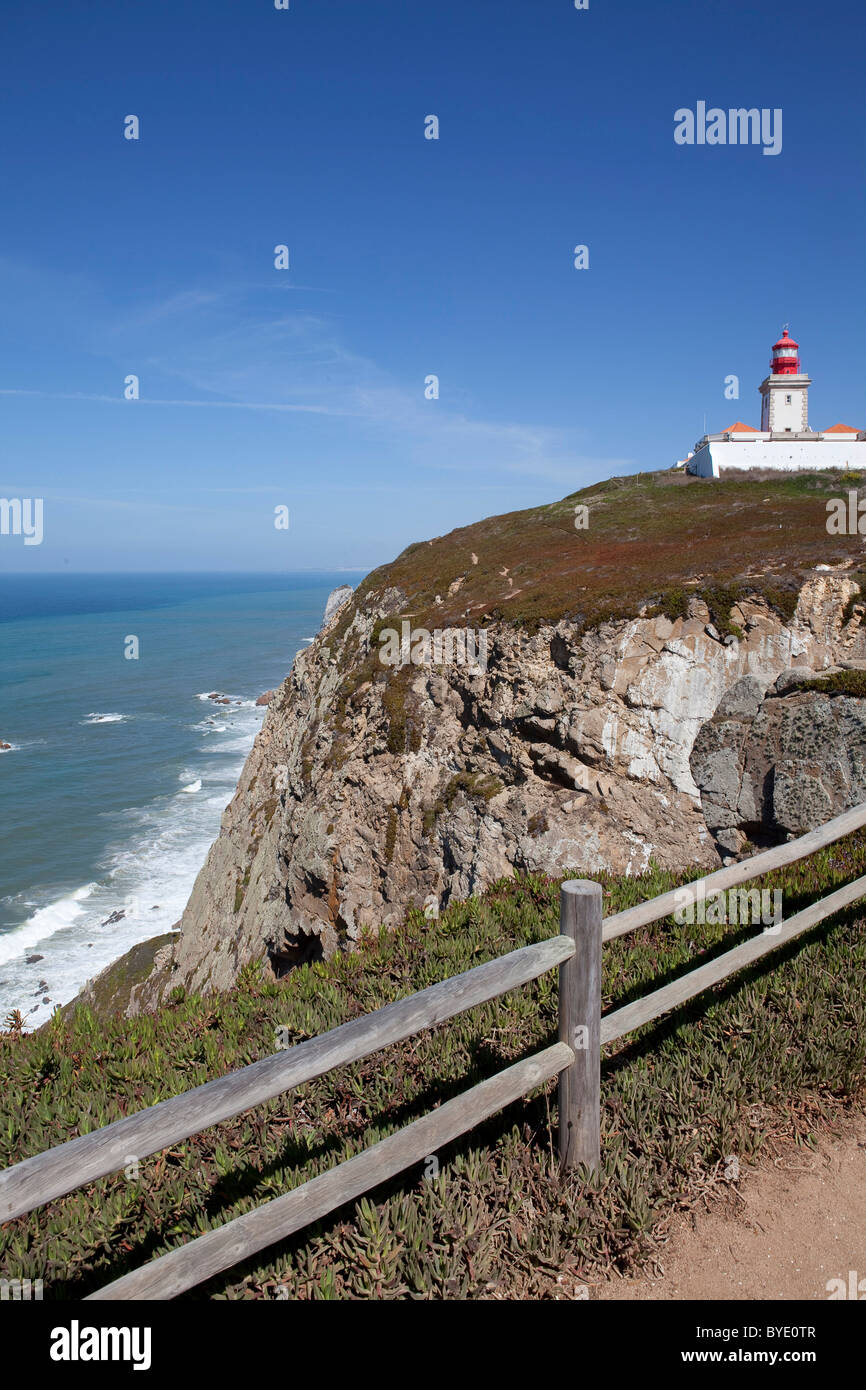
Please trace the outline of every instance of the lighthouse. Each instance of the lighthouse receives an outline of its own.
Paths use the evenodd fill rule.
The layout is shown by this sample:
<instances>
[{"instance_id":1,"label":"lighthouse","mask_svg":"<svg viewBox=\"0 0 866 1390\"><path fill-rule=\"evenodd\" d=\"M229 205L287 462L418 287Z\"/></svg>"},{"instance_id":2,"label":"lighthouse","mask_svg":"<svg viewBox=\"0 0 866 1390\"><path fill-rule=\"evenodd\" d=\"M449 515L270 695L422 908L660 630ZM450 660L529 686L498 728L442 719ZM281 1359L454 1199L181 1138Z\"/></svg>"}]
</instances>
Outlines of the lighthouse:
<instances>
[{"instance_id":1,"label":"lighthouse","mask_svg":"<svg viewBox=\"0 0 866 1390\"><path fill-rule=\"evenodd\" d=\"M790 336L787 325L771 348L770 371L758 388L762 399L761 430L739 420L718 433L704 435L685 459L677 463L688 473L701 477L720 478L726 473L756 470L781 471L812 470L830 468L841 471L866 470L866 431L840 422L819 432L809 427L808 396L811 378L802 372L798 343Z\"/></svg>"},{"instance_id":2,"label":"lighthouse","mask_svg":"<svg viewBox=\"0 0 866 1390\"><path fill-rule=\"evenodd\" d=\"M758 387L762 397L761 431L774 435L809 435L808 418L808 389L811 383L809 377L801 372L798 343L791 338L786 325L781 337L771 349L770 373Z\"/></svg>"}]
</instances>

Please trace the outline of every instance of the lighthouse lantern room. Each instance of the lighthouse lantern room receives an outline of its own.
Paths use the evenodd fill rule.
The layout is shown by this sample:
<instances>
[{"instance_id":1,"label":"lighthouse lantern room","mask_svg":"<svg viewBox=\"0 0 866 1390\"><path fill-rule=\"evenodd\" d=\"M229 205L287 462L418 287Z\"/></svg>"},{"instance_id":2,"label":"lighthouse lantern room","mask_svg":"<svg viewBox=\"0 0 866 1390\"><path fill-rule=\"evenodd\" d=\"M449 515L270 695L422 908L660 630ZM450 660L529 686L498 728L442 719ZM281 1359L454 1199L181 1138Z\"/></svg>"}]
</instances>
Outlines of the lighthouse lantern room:
<instances>
[{"instance_id":1,"label":"lighthouse lantern room","mask_svg":"<svg viewBox=\"0 0 866 1390\"><path fill-rule=\"evenodd\" d=\"M762 396L761 431L777 434L808 434L808 391L810 378L800 372L799 344L790 337L786 325L780 339L773 345L769 376L762 382L759 389Z\"/></svg>"}]
</instances>

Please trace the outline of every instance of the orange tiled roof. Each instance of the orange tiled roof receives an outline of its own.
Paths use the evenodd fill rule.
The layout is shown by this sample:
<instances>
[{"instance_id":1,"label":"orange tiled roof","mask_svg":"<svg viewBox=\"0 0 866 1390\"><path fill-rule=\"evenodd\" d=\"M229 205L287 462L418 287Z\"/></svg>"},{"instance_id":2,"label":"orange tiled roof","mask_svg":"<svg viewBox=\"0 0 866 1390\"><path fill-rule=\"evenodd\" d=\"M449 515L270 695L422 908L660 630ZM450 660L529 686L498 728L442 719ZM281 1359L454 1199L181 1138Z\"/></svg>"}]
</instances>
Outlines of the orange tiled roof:
<instances>
[{"instance_id":1,"label":"orange tiled roof","mask_svg":"<svg viewBox=\"0 0 866 1390\"><path fill-rule=\"evenodd\" d=\"M755 428L741 422L737 422L727 428L722 433L737 432L759 432Z\"/></svg>"},{"instance_id":2,"label":"orange tiled roof","mask_svg":"<svg viewBox=\"0 0 866 1390\"><path fill-rule=\"evenodd\" d=\"M860 432L857 428L848 426L841 423L838 423L828 429L821 432L825 434L830 433L844 433L855 434Z\"/></svg>"}]
</instances>

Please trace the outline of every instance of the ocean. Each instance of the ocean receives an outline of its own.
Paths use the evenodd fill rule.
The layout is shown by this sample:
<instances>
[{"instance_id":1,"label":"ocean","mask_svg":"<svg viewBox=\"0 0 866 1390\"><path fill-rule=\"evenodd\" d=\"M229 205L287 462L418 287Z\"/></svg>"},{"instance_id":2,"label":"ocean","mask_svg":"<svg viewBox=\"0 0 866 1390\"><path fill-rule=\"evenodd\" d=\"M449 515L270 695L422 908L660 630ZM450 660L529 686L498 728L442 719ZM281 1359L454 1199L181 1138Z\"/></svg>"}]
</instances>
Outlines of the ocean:
<instances>
[{"instance_id":1,"label":"ocean","mask_svg":"<svg viewBox=\"0 0 866 1390\"><path fill-rule=\"evenodd\" d=\"M0 1025L10 1010L21 1010L28 1028L40 1025L90 978L136 943L169 930L178 921L265 713L255 698L280 683L319 628L329 591L361 576L332 574L0 575L0 740L13 746L0 754ZM207 697L216 693L231 703L219 704Z\"/></svg>"}]
</instances>

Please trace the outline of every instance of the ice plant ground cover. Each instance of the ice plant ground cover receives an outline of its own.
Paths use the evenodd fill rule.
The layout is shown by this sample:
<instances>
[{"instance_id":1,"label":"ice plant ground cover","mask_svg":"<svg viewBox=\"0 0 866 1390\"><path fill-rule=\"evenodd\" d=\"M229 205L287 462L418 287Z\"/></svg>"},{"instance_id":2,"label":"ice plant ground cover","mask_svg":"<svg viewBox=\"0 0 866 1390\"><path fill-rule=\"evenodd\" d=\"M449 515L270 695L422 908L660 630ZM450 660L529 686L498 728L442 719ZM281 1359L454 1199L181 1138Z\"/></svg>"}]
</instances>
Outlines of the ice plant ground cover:
<instances>
[{"instance_id":1,"label":"ice plant ground cover","mask_svg":"<svg viewBox=\"0 0 866 1390\"><path fill-rule=\"evenodd\" d=\"M418 1168L294 1239L189 1295L196 1298L567 1297L613 1268L625 1269L652 1251L652 1230L673 1210L725 1189L756 1156L782 1138L813 1146L822 1129L863 1096L866 1065L866 935L863 910L855 907L669 1017L623 1040L602 1061L602 1171L592 1182L560 1178L554 1161L556 1112L554 1086L517 1104ZM9 1277L44 1279L44 1299L79 1298L149 1259L303 1182L556 1036L556 979L553 973L504 998L299 1090L7 1224L0 1232L0 1263ZM102 1020L83 1007L26 1036L13 1027L0 1036L0 1074L5 1078L0 1160L4 1166L269 1054L278 1033L296 1043L448 976L558 931L558 883L539 876L499 882L482 897L449 907L436 922L414 912L401 929L365 940L356 952L300 968L278 982L249 969L230 995L177 999L153 1017ZM752 934L754 929L666 920L609 943L604 950L603 1007L619 1006ZM866 871L866 832L758 881L783 892L787 916ZM602 878L608 915L689 879L652 870L641 878Z\"/></svg>"}]
</instances>

